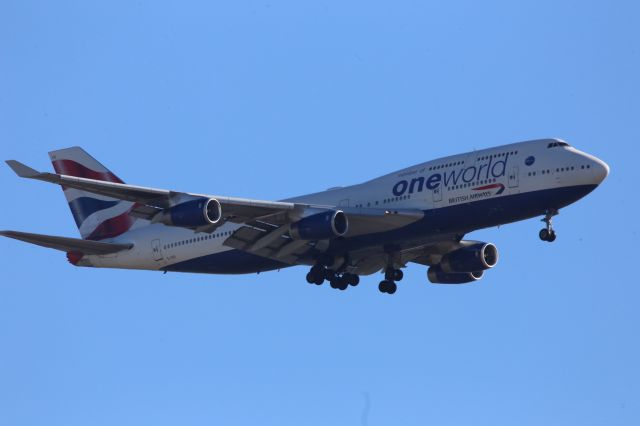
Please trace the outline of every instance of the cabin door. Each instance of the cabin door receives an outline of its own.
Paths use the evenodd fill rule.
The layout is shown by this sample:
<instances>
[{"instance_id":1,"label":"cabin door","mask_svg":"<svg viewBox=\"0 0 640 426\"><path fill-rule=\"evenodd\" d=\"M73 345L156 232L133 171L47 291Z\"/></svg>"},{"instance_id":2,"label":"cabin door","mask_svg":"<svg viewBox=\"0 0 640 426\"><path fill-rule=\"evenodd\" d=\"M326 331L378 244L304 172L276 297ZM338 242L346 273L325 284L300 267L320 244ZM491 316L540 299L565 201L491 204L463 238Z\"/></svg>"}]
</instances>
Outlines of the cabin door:
<instances>
[{"instance_id":1,"label":"cabin door","mask_svg":"<svg viewBox=\"0 0 640 426\"><path fill-rule=\"evenodd\" d=\"M438 185L437 187L433 189L433 198L434 204L438 203L442 201L442 185Z\"/></svg>"},{"instance_id":2,"label":"cabin door","mask_svg":"<svg viewBox=\"0 0 640 426\"><path fill-rule=\"evenodd\" d=\"M161 246L161 241L158 239L156 239L151 242L152 254L154 260L156 261L160 261L164 258Z\"/></svg>"},{"instance_id":3,"label":"cabin door","mask_svg":"<svg viewBox=\"0 0 640 426\"><path fill-rule=\"evenodd\" d=\"M518 166L513 166L509 174L508 179L508 183L510 188L517 188L519 185L519 171Z\"/></svg>"}]
</instances>

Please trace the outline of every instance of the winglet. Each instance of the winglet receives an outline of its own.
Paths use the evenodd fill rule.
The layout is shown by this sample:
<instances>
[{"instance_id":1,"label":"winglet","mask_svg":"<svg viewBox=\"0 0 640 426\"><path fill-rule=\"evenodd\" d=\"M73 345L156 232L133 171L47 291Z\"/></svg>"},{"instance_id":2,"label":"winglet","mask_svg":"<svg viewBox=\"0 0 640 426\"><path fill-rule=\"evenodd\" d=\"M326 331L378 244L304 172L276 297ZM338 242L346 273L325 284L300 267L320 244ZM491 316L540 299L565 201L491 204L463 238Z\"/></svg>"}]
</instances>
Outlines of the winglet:
<instances>
[{"instance_id":1,"label":"winglet","mask_svg":"<svg viewBox=\"0 0 640 426\"><path fill-rule=\"evenodd\" d=\"M41 173L27 166L26 165L15 160L6 160L6 162L9 166L19 177L26 178L32 178L37 177Z\"/></svg>"}]
</instances>

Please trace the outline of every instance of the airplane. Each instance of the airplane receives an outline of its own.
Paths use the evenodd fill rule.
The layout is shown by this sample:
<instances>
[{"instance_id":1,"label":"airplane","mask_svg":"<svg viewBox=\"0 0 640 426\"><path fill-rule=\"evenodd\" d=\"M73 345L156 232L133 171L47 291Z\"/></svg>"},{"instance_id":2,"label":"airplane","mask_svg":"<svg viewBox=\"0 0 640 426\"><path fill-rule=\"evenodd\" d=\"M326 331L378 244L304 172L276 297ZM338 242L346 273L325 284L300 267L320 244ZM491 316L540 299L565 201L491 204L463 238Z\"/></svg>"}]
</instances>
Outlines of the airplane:
<instances>
[{"instance_id":1,"label":"airplane","mask_svg":"<svg viewBox=\"0 0 640 426\"><path fill-rule=\"evenodd\" d=\"M546 226L538 233L541 240L552 243L557 237L551 220L560 210L589 194L608 176L610 166L596 157L578 150L561 139L540 139L469 152L422 163L358 184L278 201L258 200L181 192L127 184L78 146L49 152L55 173L39 172L15 160L5 161L19 177L61 185L82 239L1 230L0 235L65 252L69 262L75 266L218 274L258 273L300 265L310 267L305 280L310 284L321 285L327 280L332 288L343 290L359 284L361 277L381 272L384 277L377 286L381 293L394 294L408 264L413 263L427 267L427 278L433 284L464 284L480 280L486 271L496 266L499 256L495 244L464 239L465 235L473 231L541 216Z\"/></svg>"}]
</instances>

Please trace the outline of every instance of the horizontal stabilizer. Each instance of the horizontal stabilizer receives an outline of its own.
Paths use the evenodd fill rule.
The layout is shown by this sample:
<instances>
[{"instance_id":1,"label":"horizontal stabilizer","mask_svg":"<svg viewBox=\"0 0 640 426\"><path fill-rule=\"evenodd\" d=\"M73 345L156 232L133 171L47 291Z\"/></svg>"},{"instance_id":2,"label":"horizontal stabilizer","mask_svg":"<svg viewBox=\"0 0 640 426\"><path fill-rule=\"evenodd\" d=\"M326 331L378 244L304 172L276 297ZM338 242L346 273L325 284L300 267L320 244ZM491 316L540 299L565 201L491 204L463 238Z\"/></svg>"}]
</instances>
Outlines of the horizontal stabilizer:
<instances>
[{"instance_id":1,"label":"horizontal stabilizer","mask_svg":"<svg viewBox=\"0 0 640 426\"><path fill-rule=\"evenodd\" d=\"M116 244L93 241L79 239L38 234L13 231L0 231L0 235L38 245L66 252L78 252L87 255L103 255L118 252L132 248L134 244Z\"/></svg>"},{"instance_id":2,"label":"horizontal stabilizer","mask_svg":"<svg viewBox=\"0 0 640 426\"><path fill-rule=\"evenodd\" d=\"M33 178L39 175L39 172L20 162L15 160L6 160L6 162L10 167L19 177L28 178Z\"/></svg>"}]
</instances>

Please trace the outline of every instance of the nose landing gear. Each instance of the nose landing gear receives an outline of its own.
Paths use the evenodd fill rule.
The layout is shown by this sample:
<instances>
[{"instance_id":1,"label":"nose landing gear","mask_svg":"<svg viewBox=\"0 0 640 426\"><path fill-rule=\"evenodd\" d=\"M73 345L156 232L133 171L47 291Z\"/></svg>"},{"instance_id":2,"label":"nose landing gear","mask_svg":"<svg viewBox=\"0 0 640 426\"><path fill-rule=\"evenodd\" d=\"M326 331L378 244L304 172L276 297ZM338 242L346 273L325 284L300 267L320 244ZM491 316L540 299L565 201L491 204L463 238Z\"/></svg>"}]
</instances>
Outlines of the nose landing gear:
<instances>
[{"instance_id":1,"label":"nose landing gear","mask_svg":"<svg viewBox=\"0 0 640 426\"><path fill-rule=\"evenodd\" d=\"M553 231L552 220L553 216L560 214L556 209L550 209L545 213L545 217L541 220L546 223L546 227L539 231L539 237L542 241L551 242L556 241L556 234L554 230Z\"/></svg>"}]
</instances>

